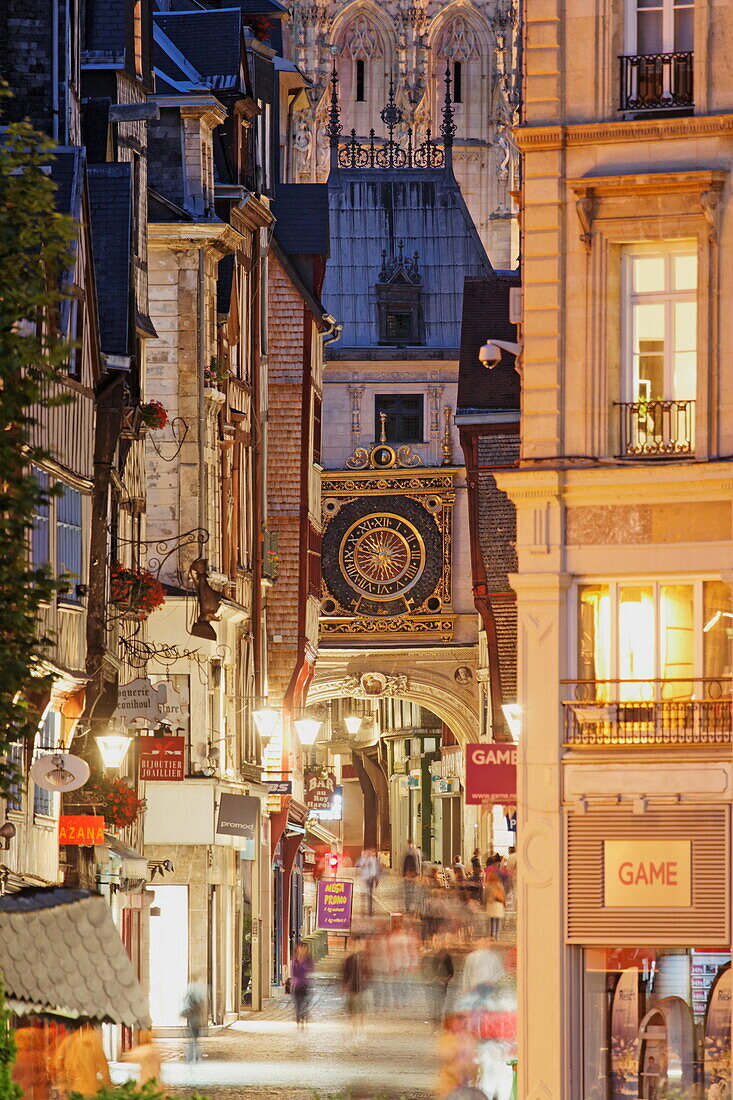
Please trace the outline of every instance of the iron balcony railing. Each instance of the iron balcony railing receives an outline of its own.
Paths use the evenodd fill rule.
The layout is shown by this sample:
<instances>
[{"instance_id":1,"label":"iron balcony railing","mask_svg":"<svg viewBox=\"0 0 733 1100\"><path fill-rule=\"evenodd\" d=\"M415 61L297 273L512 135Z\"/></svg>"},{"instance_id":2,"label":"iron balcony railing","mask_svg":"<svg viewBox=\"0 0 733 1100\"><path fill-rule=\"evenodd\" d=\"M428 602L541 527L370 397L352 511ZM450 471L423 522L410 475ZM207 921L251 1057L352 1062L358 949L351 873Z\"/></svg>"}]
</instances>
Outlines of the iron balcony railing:
<instances>
[{"instance_id":1,"label":"iron balcony railing","mask_svg":"<svg viewBox=\"0 0 733 1100\"><path fill-rule=\"evenodd\" d=\"M563 701L565 744L570 747L693 745L730 744L733 739L733 682L729 679L698 678L693 679L562 681L574 698Z\"/></svg>"},{"instance_id":2,"label":"iron balcony railing","mask_svg":"<svg viewBox=\"0 0 733 1100\"><path fill-rule=\"evenodd\" d=\"M635 402L614 403L619 412L620 424L620 449L617 457L641 456L652 457L670 457L694 454L695 400L642 400Z\"/></svg>"},{"instance_id":3,"label":"iron balcony railing","mask_svg":"<svg viewBox=\"0 0 733 1100\"><path fill-rule=\"evenodd\" d=\"M620 111L644 111L693 108L693 52L675 52L641 55L620 56Z\"/></svg>"}]
</instances>

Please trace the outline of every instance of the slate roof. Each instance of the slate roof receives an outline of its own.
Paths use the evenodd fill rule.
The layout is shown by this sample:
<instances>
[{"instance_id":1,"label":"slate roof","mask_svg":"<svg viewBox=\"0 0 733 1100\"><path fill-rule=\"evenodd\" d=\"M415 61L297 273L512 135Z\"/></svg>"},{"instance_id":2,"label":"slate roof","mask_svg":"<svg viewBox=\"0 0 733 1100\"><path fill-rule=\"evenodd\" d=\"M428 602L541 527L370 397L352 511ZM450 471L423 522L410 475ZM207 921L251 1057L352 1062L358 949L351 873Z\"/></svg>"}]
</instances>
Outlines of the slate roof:
<instances>
[{"instance_id":1,"label":"slate roof","mask_svg":"<svg viewBox=\"0 0 733 1100\"><path fill-rule=\"evenodd\" d=\"M109 163L88 166L92 240L97 286L98 307L102 353L120 355L132 354L129 346L130 336L132 194L131 167L129 163Z\"/></svg>"},{"instance_id":2,"label":"slate roof","mask_svg":"<svg viewBox=\"0 0 733 1100\"><path fill-rule=\"evenodd\" d=\"M104 3L94 3L86 5L86 19L84 39L84 53L110 53L121 54L125 47L127 0L104 0Z\"/></svg>"},{"instance_id":3,"label":"slate roof","mask_svg":"<svg viewBox=\"0 0 733 1100\"><path fill-rule=\"evenodd\" d=\"M84 159L84 150L80 147L62 147L55 150L51 165L51 178L56 185L55 200L56 210L60 213L70 215L78 221L80 217L83 187Z\"/></svg>"},{"instance_id":4,"label":"slate roof","mask_svg":"<svg viewBox=\"0 0 733 1100\"><path fill-rule=\"evenodd\" d=\"M129 1026L150 1027L146 1001L105 899L87 891L49 887L26 889L0 898L0 971L9 1008L19 1014L45 1012L98 1022L120 1023Z\"/></svg>"},{"instance_id":5,"label":"slate roof","mask_svg":"<svg viewBox=\"0 0 733 1100\"><path fill-rule=\"evenodd\" d=\"M276 219L275 235L283 250L290 255L310 255L329 256L329 209L328 186L324 184L278 184L272 208Z\"/></svg>"},{"instance_id":6,"label":"slate roof","mask_svg":"<svg viewBox=\"0 0 733 1100\"><path fill-rule=\"evenodd\" d=\"M389 255L397 255L398 242L403 239L405 255L419 254L419 269L424 289L425 347L449 349L451 355L459 348L464 276L488 276L493 270L452 173L442 169L400 170L348 170L331 173L328 184L331 247L322 296L325 308L343 323L343 335L336 354L345 358L347 348L371 348L379 345L375 288L382 263L382 250L386 248ZM409 357L402 351L399 358Z\"/></svg>"},{"instance_id":7,"label":"slate roof","mask_svg":"<svg viewBox=\"0 0 733 1100\"><path fill-rule=\"evenodd\" d=\"M519 272L493 272L489 277L465 279L457 407L460 412L465 410L500 411L518 410L520 406L520 379L514 368L514 356L504 351L500 363L489 371L478 359L479 349L490 337L516 342L516 325L509 323L509 292L511 287L519 287Z\"/></svg>"},{"instance_id":8,"label":"slate roof","mask_svg":"<svg viewBox=\"0 0 733 1100\"><path fill-rule=\"evenodd\" d=\"M238 86L240 67L241 29L241 13L239 7L213 10L165 12L154 12L155 25L159 27L198 72L209 87L221 90Z\"/></svg>"},{"instance_id":9,"label":"slate roof","mask_svg":"<svg viewBox=\"0 0 733 1100\"><path fill-rule=\"evenodd\" d=\"M288 8L277 0L240 0L239 7L244 14L262 14L266 15L287 14Z\"/></svg>"}]
</instances>

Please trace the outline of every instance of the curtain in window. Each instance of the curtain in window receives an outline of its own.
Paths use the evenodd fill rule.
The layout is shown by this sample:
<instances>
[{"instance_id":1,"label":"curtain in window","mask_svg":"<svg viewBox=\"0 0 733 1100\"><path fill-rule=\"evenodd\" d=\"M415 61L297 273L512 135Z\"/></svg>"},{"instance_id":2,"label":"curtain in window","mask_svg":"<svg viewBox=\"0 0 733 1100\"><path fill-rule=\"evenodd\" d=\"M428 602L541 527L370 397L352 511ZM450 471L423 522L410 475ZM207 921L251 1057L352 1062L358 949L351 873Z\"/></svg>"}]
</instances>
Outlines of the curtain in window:
<instances>
[{"instance_id":1,"label":"curtain in window","mask_svg":"<svg viewBox=\"0 0 733 1100\"><path fill-rule=\"evenodd\" d=\"M35 742L34 761L57 747L57 733L59 716L57 712L49 708L37 732ZM53 815L53 793L34 785L34 814L47 815Z\"/></svg>"},{"instance_id":2,"label":"curtain in window","mask_svg":"<svg viewBox=\"0 0 733 1100\"><path fill-rule=\"evenodd\" d=\"M730 678L733 673L733 604L730 586L720 581L706 581L704 586L703 633L703 665L705 678L729 680L720 686L724 695L730 695Z\"/></svg>"},{"instance_id":3,"label":"curtain in window","mask_svg":"<svg viewBox=\"0 0 733 1100\"><path fill-rule=\"evenodd\" d=\"M608 587L604 585L591 585L580 588L578 644L578 679L596 683L589 683L581 696L590 699L594 698L604 702L609 696L609 685L601 682L609 680L611 673L611 642L610 599Z\"/></svg>"}]
</instances>

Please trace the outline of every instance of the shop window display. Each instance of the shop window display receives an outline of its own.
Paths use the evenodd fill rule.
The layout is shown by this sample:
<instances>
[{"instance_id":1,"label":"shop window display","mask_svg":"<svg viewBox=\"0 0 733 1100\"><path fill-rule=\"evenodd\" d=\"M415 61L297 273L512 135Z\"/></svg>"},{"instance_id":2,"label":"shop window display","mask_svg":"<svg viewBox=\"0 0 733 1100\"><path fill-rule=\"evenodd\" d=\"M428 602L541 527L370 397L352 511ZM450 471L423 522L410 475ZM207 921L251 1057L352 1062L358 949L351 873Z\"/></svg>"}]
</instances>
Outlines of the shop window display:
<instances>
[{"instance_id":1,"label":"shop window display","mask_svg":"<svg viewBox=\"0 0 733 1100\"><path fill-rule=\"evenodd\" d=\"M731 973L729 952L678 948L596 948L584 950L584 1097L588 1100L728 1100L731 1094Z\"/></svg>"}]
</instances>

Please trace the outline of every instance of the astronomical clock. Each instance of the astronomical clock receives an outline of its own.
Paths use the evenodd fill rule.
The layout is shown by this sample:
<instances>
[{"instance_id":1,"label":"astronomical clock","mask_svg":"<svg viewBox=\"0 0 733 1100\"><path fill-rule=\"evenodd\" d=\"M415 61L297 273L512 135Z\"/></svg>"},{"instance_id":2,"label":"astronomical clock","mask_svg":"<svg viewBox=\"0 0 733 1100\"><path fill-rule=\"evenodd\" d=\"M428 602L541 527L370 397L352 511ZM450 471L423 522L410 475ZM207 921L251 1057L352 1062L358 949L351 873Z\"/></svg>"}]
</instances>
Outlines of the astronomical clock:
<instances>
[{"instance_id":1,"label":"astronomical clock","mask_svg":"<svg viewBox=\"0 0 733 1100\"><path fill-rule=\"evenodd\" d=\"M345 642L365 635L385 641L411 638L451 640L453 632L451 569L452 512L455 501L452 468L421 468L419 458L406 446L395 448L382 442L369 451L360 447L347 461L348 470L322 474L322 510L323 514L321 639Z\"/></svg>"}]
</instances>

